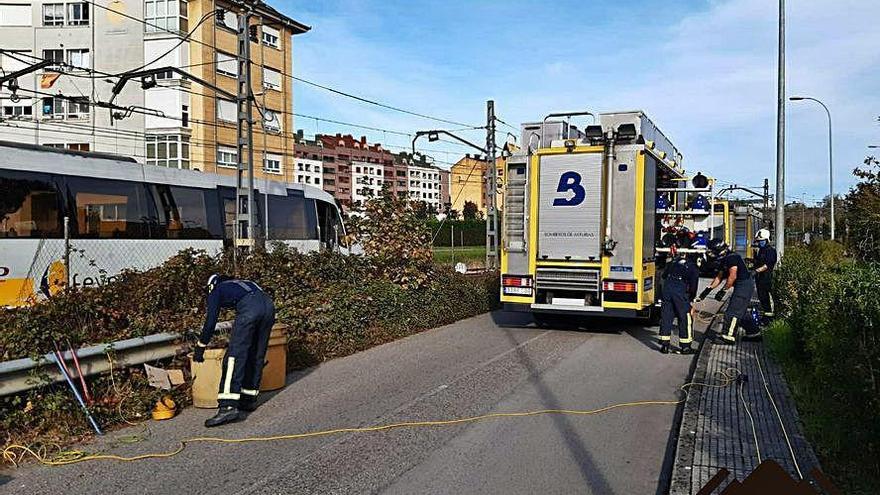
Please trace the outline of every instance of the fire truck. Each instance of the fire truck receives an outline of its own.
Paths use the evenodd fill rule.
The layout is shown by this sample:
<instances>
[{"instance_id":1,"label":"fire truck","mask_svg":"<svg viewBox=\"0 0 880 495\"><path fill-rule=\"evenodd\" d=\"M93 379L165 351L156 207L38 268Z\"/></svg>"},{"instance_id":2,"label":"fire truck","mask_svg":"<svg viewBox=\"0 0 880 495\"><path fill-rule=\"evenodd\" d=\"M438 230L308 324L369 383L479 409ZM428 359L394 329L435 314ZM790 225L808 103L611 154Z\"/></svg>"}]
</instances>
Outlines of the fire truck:
<instances>
[{"instance_id":1,"label":"fire truck","mask_svg":"<svg viewBox=\"0 0 880 495\"><path fill-rule=\"evenodd\" d=\"M635 317L648 318L656 315L656 304L660 294L659 278L674 240L682 251L704 261L707 240L726 236L724 205L716 205L713 190L715 180L698 173L688 176L682 164L682 154L642 111L601 113L579 112L550 114L542 121L521 125L522 150L507 159L504 172L504 202L501 253L501 300L507 310L534 312L536 319L550 315ZM571 123L571 117L593 117L582 130Z\"/></svg>"}]
</instances>

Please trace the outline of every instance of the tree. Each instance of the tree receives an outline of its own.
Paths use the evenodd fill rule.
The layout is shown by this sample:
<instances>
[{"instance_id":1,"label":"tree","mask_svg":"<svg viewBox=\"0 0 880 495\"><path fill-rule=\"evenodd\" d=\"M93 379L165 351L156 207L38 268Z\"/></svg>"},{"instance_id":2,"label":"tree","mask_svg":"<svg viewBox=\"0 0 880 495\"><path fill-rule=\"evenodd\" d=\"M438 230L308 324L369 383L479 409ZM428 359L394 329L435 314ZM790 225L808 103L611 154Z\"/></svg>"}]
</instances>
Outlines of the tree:
<instances>
[{"instance_id":1,"label":"tree","mask_svg":"<svg viewBox=\"0 0 880 495\"><path fill-rule=\"evenodd\" d=\"M844 201L847 213L847 225L849 244L861 259L873 261L880 261L880 162L873 156L868 156L864 161L865 168L856 168L853 174L861 180L850 190Z\"/></svg>"},{"instance_id":2,"label":"tree","mask_svg":"<svg viewBox=\"0 0 880 495\"><path fill-rule=\"evenodd\" d=\"M464 220L476 220L481 212L475 203L471 201L466 201L462 209L462 213Z\"/></svg>"},{"instance_id":3,"label":"tree","mask_svg":"<svg viewBox=\"0 0 880 495\"><path fill-rule=\"evenodd\" d=\"M359 220L352 224L356 241L361 244L365 256L378 271L390 280L404 287L415 288L424 286L430 279L432 272L433 253L431 247L431 234L423 218L419 218L411 202L392 194L384 189L380 196L368 199L362 209Z\"/></svg>"}]
</instances>

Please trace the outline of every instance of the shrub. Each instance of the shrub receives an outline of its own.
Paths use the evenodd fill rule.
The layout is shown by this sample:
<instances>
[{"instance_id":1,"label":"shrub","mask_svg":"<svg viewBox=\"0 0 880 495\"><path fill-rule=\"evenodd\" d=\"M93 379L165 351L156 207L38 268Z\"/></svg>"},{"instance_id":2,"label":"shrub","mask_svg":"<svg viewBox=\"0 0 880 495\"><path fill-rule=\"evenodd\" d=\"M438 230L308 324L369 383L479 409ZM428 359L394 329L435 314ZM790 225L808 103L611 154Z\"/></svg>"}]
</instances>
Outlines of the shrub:
<instances>
[{"instance_id":1,"label":"shrub","mask_svg":"<svg viewBox=\"0 0 880 495\"><path fill-rule=\"evenodd\" d=\"M876 295L880 282L880 263L849 262L840 258L841 246L827 242L787 251L784 261L775 272L774 295L778 312L784 319L771 326L766 333L768 346L783 363L802 412L807 429L827 467L854 490L880 486L880 425L876 420L880 403L880 300Z\"/></svg>"},{"instance_id":2,"label":"shrub","mask_svg":"<svg viewBox=\"0 0 880 495\"><path fill-rule=\"evenodd\" d=\"M271 252L256 252L239 262L239 276L256 281L275 301L278 321L288 325L289 370L307 367L335 357L346 355L410 334L494 309L498 304L498 274L471 277L455 273L450 268L429 266L423 281L417 286L393 276L390 265L377 265L374 258L326 253L303 254L279 244ZM220 271L231 272L228 256L213 256L187 249L152 270L124 272L118 279L98 288L68 291L28 308L0 311L0 353L4 360L27 356L38 357L53 349L52 341L69 339L76 347L161 332L184 332L198 329L204 320L205 284L209 274ZM89 433L89 428L64 384L43 387L22 395L0 398L0 427L5 441L36 438L61 444ZM107 375L92 378L90 387L97 401L94 412L100 424L111 425L133 419L149 410L162 393L148 387L141 370L119 371L113 381ZM175 401L184 405L189 401L187 388L176 391ZM179 357L174 366L186 368L185 359Z\"/></svg>"}]
</instances>

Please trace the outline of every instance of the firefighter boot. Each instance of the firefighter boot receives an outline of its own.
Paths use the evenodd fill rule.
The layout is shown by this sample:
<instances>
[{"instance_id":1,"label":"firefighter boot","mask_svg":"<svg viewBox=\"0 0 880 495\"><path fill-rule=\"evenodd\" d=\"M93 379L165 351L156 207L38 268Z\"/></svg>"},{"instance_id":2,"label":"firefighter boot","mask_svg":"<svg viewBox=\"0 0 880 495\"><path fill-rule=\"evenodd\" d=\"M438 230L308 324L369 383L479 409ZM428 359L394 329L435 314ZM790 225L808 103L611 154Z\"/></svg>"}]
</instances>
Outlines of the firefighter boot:
<instances>
[{"instance_id":1,"label":"firefighter boot","mask_svg":"<svg viewBox=\"0 0 880 495\"><path fill-rule=\"evenodd\" d=\"M238 421L242 419L242 416L238 408L229 406L225 407L220 407L216 415L210 418L205 421L205 427L214 427Z\"/></svg>"},{"instance_id":2,"label":"firefighter boot","mask_svg":"<svg viewBox=\"0 0 880 495\"><path fill-rule=\"evenodd\" d=\"M669 354L670 350L670 345L668 341L664 341L661 345L660 352L664 354Z\"/></svg>"},{"instance_id":3,"label":"firefighter boot","mask_svg":"<svg viewBox=\"0 0 880 495\"><path fill-rule=\"evenodd\" d=\"M251 412L255 411L257 408L257 403L256 399L248 398L242 398L239 402L239 406L238 408L240 411Z\"/></svg>"},{"instance_id":4,"label":"firefighter boot","mask_svg":"<svg viewBox=\"0 0 880 495\"><path fill-rule=\"evenodd\" d=\"M683 344L680 349L679 353L683 355L691 355L696 353L696 349L691 345L693 344Z\"/></svg>"}]
</instances>

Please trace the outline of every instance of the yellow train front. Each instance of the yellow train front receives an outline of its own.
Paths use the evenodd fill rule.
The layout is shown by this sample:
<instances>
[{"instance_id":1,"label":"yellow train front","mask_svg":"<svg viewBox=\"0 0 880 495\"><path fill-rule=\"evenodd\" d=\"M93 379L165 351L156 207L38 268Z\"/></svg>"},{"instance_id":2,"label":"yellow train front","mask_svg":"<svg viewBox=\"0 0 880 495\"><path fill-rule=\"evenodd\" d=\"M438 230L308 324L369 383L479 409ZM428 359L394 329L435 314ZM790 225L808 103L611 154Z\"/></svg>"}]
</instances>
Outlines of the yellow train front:
<instances>
[{"instance_id":1,"label":"yellow train front","mask_svg":"<svg viewBox=\"0 0 880 495\"><path fill-rule=\"evenodd\" d=\"M508 159L504 171L504 200L501 263L501 299L506 309L532 312L539 316L546 314L649 317L659 295L659 267L666 258L659 247L669 219L706 230L709 238L719 229L712 224L711 184L692 186L681 165L681 154L642 111L603 113L581 131L565 120L552 120L549 116L543 122L522 125L522 151ZM657 209L658 194L670 198L670 205L662 212ZM702 193L705 208L691 208L688 202ZM703 244L692 249L698 256L706 250Z\"/></svg>"}]
</instances>

